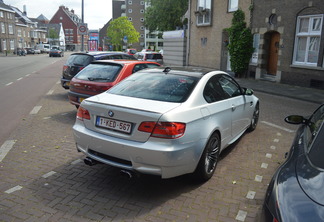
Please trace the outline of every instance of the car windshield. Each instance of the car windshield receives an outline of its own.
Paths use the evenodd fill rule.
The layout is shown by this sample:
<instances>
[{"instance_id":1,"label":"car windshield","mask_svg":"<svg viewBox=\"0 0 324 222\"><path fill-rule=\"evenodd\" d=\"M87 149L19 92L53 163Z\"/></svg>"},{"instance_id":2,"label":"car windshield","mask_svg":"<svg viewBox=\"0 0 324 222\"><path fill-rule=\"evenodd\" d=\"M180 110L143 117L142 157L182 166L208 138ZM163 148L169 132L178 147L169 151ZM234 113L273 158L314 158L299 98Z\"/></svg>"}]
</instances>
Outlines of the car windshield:
<instances>
[{"instance_id":1,"label":"car windshield","mask_svg":"<svg viewBox=\"0 0 324 222\"><path fill-rule=\"evenodd\" d=\"M111 89L108 93L130 97L141 98L160 101L180 103L186 101L189 96L197 83L199 79L195 77L190 76L166 74L162 73L156 73L141 71L141 72L134 74Z\"/></svg>"},{"instance_id":2,"label":"car windshield","mask_svg":"<svg viewBox=\"0 0 324 222\"><path fill-rule=\"evenodd\" d=\"M92 56L86 55L74 54L76 55L71 55L68 60L67 63L67 65L74 66L72 65L82 66L86 66L92 62Z\"/></svg>"},{"instance_id":3,"label":"car windshield","mask_svg":"<svg viewBox=\"0 0 324 222\"><path fill-rule=\"evenodd\" d=\"M323 105L318 109L317 109L309 120L306 134L308 149L308 155L309 159L312 163L315 166L324 169L324 160L323 162L324 154L324 105Z\"/></svg>"},{"instance_id":4,"label":"car windshield","mask_svg":"<svg viewBox=\"0 0 324 222\"><path fill-rule=\"evenodd\" d=\"M118 64L90 64L76 75L75 78L82 80L98 82L113 82L122 68L122 66Z\"/></svg>"}]
</instances>

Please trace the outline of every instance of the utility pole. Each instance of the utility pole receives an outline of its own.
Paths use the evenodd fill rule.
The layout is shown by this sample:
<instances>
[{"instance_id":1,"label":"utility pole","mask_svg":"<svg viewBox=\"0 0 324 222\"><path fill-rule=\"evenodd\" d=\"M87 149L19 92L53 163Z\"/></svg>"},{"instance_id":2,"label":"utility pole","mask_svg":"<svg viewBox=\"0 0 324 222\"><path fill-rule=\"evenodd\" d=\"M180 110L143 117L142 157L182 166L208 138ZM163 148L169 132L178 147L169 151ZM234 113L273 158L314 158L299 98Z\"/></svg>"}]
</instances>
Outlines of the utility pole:
<instances>
[{"instance_id":1,"label":"utility pole","mask_svg":"<svg viewBox=\"0 0 324 222\"><path fill-rule=\"evenodd\" d=\"M81 50L83 53L84 49L84 36L82 33L81 38ZM82 0L82 16L81 14L82 18L82 24L84 24L84 0Z\"/></svg>"}]
</instances>

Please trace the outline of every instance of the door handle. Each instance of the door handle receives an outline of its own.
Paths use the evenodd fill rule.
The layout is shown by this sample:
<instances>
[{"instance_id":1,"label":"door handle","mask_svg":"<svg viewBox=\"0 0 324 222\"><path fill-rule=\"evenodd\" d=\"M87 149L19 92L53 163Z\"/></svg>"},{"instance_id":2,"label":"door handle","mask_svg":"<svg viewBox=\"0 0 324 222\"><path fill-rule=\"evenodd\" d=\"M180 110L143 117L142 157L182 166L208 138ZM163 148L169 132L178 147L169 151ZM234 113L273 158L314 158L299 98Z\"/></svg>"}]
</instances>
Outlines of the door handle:
<instances>
[{"instance_id":1,"label":"door handle","mask_svg":"<svg viewBox=\"0 0 324 222\"><path fill-rule=\"evenodd\" d=\"M232 107L232 111L235 111L236 107L233 103Z\"/></svg>"}]
</instances>

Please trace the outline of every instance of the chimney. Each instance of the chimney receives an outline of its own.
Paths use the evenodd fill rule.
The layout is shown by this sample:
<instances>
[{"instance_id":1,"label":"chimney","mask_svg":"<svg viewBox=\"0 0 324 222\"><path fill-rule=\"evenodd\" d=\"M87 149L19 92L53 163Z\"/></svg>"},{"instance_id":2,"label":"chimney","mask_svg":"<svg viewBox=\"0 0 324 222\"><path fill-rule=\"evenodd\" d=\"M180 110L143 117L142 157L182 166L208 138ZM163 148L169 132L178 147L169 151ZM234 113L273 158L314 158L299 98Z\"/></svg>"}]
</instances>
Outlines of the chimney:
<instances>
[{"instance_id":1,"label":"chimney","mask_svg":"<svg viewBox=\"0 0 324 222\"><path fill-rule=\"evenodd\" d=\"M74 9L71 10L72 14L74 14Z\"/></svg>"},{"instance_id":2,"label":"chimney","mask_svg":"<svg viewBox=\"0 0 324 222\"><path fill-rule=\"evenodd\" d=\"M23 5L23 13L26 17L27 16L26 7L26 5Z\"/></svg>"}]
</instances>

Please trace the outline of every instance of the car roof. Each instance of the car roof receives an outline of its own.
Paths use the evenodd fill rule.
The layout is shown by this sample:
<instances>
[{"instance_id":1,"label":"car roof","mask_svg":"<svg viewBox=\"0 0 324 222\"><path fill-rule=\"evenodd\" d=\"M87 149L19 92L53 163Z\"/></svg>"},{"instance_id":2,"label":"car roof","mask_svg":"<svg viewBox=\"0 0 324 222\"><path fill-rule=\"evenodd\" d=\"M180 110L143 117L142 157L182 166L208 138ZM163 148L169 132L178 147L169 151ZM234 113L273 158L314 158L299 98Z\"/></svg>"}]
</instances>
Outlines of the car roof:
<instances>
[{"instance_id":1,"label":"car roof","mask_svg":"<svg viewBox=\"0 0 324 222\"><path fill-rule=\"evenodd\" d=\"M139 54L161 54L161 53L153 51L147 51L143 52L136 52Z\"/></svg>"},{"instance_id":2,"label":"car roof","mask_svg":"<svg viewBox=\"0 0 324 222\"><path fill-rule=\"evenodd\" d=\"M144 61L134 60L123 60L117 59L119 60L97 60L90 63L91 64L120 64L124 65L127 64L135 64L133 63L140 64L156 64L160 65L159 63L155 62Z\"/></svg>"},{"instance_id":3,"label":"car roof","mask_svg":"<svg viewBox=\"0 0 324 222\"><path fill-rule=\"evenodd\" d=\"M177 75L193 76L199 78L200 78L209 73L213 71L218 71L218 70L206 68L196 67L191 67L187 66L185 67L162 67L154 68L147 70L145 70L145 72L158 73L170 74Z\"/></svg>"},{"instance_id":4,"label":"car roof","mask_svg":"<svg viewBox=\"0 0 324 222\"><path fill-rule=\"evenodd\" d=\"M90 52L78 52L70 54L72 55L91 55L89 56L104 55L102 54L106 55L121 54L129 55L123 52L115 51L92 51Z\"/></svg>"}]
</instances>

